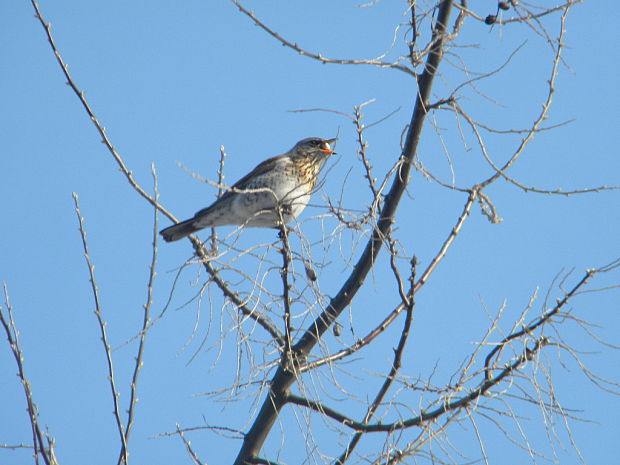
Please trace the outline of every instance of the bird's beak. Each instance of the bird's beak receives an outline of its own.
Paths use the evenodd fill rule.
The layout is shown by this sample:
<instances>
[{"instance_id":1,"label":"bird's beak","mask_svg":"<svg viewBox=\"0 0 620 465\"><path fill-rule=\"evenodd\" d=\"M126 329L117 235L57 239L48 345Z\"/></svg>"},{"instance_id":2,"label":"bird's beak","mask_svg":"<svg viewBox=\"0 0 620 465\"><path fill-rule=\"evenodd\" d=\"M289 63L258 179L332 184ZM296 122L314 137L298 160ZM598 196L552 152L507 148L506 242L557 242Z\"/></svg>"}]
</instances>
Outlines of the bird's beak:
<instances>
[{"instance_id":1,"label":"bird's beak","mask_svg":"<svg viewBox=\"0 0 620 465\"><path fill-rule=\"evenodd\" d=\"M333 139L326 140L324 141L325 143L321 151L323 153L331 155L336 153L331 149L330 144L331 144L337 140L337 138L333 138Z\"/></svg>"}]
</instances>

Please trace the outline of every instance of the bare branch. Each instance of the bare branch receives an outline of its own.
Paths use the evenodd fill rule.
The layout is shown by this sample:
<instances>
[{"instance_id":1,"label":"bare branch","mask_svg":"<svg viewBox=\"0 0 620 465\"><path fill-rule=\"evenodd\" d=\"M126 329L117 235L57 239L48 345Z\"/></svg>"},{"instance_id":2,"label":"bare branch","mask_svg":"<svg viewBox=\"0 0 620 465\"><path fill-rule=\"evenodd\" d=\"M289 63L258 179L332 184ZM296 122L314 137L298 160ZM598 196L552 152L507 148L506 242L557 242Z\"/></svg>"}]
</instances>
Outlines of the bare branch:
<instances>
[{"instance_id":1,"label":"bare branch","mask_svg":"<svg viewBox=\"0 0 620 465\"><path fill-rule=\"evenodd\" d=\"M310 52L302 48L297 44L289 41L272 29L259 19L256 16L253 12L247 9L237 0L231 0L241 12L248 16L255 24L277 40L283 45L292 49L301 55L317 60L323 63L359 65L369 65L384 68L392 68L406 73L415 77L415 73L408 67L397 63L391 63L382 61L384 55L374 59L363 59L359 60L345 59L334 59L325 57L318 53Z\"/></svg>"},{"instance_id":2,"label":"bare branch","mask_svg":"<svg viewBox=\"0 0 620 465\"><path fill-rule=\"evenodd\" d=\"M190 457L195 465L203 465L203 464L199 459L197 455L191 446L191 441L187 440L184 435L183 431L179 429L179 425L178 424L176 425L177 429L177 433L180 438L185 446L187 451L190 456Z\"/></svg>"},{"instance_id":3,"label":"bare branch","mask_svg":"<svg viewBox=\"0 0 620 465\"><path fill-rule=\"evenodd\" d=\"M542 105L541 111L532 124L530 130L522 140L515 152L512 156L502 167L497 169L495 174L480 184L481 189L486 187L500 177L519 157L523 152L525 148L538 131L544 120L546 120L549 110L551 106L555 89L555 83L558 73L558 67L563 49L563 40L565 32L565 22L571 3L569 2L565 7L561 19L561 24L555 55L553 60L549 79L548 80L548 88L545 101Z\"/></svg>"},{"instance_id":4,"label":"bare branch","mask_svg":"<svg viewBox=\"0 0 620 465\"><path fill-rule=\"evenodd\" d=\"M447 251L459 233L465 221L469 215L473 204L477 197L479 190L477 187L469 191L469 196L464 206L463 210L454 227L440 248L438 252L431 261L418 280L415 287L415 293L425 284L429 277L447 252Z\"/></svg>"},{"instance_id":5,"label":"bare branch","mask_svg":"<svg viewBox=\"0 0 620 465\"><path fill-rule=\"evenodd\" d=\"M76 215L78 220L80 233L84 252L84 256L88 271L95 307L95 311L101 335L101 339L104 349L107 365L108 380L110 385L117 429L119 433L121 443L121 447L119 463L123 462L127 463L128 456L127 445L127 438L122 423L119 402L119 398L120 394L117 390L111 348L108 339L106 328L108 324L104 321L100 303L99 294L94 274L94 267L90 258L83 221L80 210L77 193L73 193Z\"/></svg>"},{"instance_id":6,"label":"bare branch","mask_svg":"<svg viewBox=\"0 0 620 465\"><path fill-rule=\"evenodd\" d=\"M37 18L44 29L53 52L69 85L76 95L103 139L104 143L132 188L142 197L172 221L177 222L175 217L140 186L135 180L132 173L127 167L108 137L103 126L99 122L85 97L84 92L80 90L68 71L68 67L57 48L51 32L51 25L45 21L40 12L38 5L35 0L31 0ZM200 258L204 260L204 267L227 298L239 306L239 310L248 317L254 320L270 334L278 343L282 345L282 337L277 329L271 321L263 315L258 314L244 305L241 300L226 284L217 274L216 270L206 261L209 255L207 251L197 239L190 237L194 249Z\"/></svg>"},{"instance_id":7,"label":"bare branch","mask_svg":"<svg viewBox=\"0 0 620 465\"><path fill-rule=\"evenodd\" d=\"M79 89L69 72L69 67L64 61L56 45L51 32L51 23L46 23L40 12L37 2L34 0L30 0L35 12L36 17L45 31L48 41L66 79L68 84L78 98L80 102L102 138L102 141L112 155L119 168L133 189L141 196L171 220L176 221L175 217L140 186L135 180L132 172L128 169L120 155L108 137L106 131L97 118L85 97L85 93Z\"/></svg>"},{"instance_id":8,"label":"bare branch","mask_svg":"<svg viewBox=\"0 0 620 465\"><path fill-rule=\"evenodd\" d=\"M153 289L156 272L158 231L158 209L154 207L153 214L152 248L151 264L150 262L149 271L146 302L143 306L143 322L139 337L139 343L130 388L130 396L129 407L127 411L127 424L124 435L125 437L125 444L128 443L132 428L135 414L135 408L138 401L137 392L138 381L140 372L143 365L143 358L147 332L151 323L150 312L153 302ZM154 164L151 165L153 180L153 196L156 202L158 201L158 190L157 177ZM118 460L119 465L126 461L126 452L123 448Z\"/></svg>"},{"instance_id":9,"label":"bare branch","mask_svg":"<svg viewBox=\"0 0 620 465\"><path fill-rule=\"evenodd\" d=\"M33 446L17 445L15 446L3 445L2 448L10 449L25 448L32 448L35 461L38 465L39 456L41 456L46 465L57 465L52 447L47 447L44 438L45 436L41 430L38 419L38 414L39 410L34 401L31 389L31 385L27 378L25 373L23 352L20 345L19 332L16 326L13 316L13 310L10 302L7 284L3 281L3 290L5 303L4 308L0 305L0 323L4 329L7 340L10 347L18 369L17 375L21 382L26 401L29 420L32 431L33 442Z\"/></svg>"},{"instance_id":10,"label":"bare branch","mask_svg":"<svg viewBox=\"0 0 620 465\"><path fill-rule=\"evenodd\" d=\"M410 286L407 297L401 292L402 303L406 308L406 316L398 345L394 353L392 365L390 372L385 376L385 380L367 411L363 421L364 424L369 423L382 402L388 390L394 381L401 366L402 356L408 339L413 317L414 299L414 288L416 280L415 277L417 261L415 257L411 260L411 272L409 280ZM350 441L345 450L340 456L335 463L341 465L345 463L361 439L364 432L357 432ZM391 252L391 258L395 258L395 253ZM392 263L393 268L396 266Z\"/></svg>"},{"instance_id":11,"label":"bare branch","mask_svg":"<svg viewBox=\"0 0 620 465\"><path fill-rule=\"evenodd\" d=\"M331 325L351 301L361 286L381 248L386 233L393 221L396 210L409 180L409 174L426 116L426 111L433 81L442 56L447 24L452 7L452 0L446 0L441 3L431 39L431 52L428 56L424 72L418 81L418 91L403 155L404 161L395 177L389 193L386 198L377 226L362 255L358 261L356 267L338 293L331 301L327 309L323 311L292 349L302 358L308 355L323 334ZM251 457L257 456L281 409L285 404L286 393L296 379L294 374L279 367L271 383L269 392L253 425L245 437L242 446L234 465L242 465Z\"/></svg>"},{"instance_id":12,"label":"bare branch","mask_svg":"<svg viewBox=\"0 0 620 465\"><path fill-rule=\"evenodd\" d=\"M492 358L499 355L508 342L514 339L522 337L524 335L529 334L536 329L544 324L560 311L561 308L566 305L569 300L574 296L577 291L587 284L588 280L601 270L592 269L587 270L582 279L561 299L557 303L553 308L548 310L540 317L530 324L504 338L487 356L485 360L485 375L488 380L491 376L491 367L490 363Z\"/></svg>"}]
</instances>

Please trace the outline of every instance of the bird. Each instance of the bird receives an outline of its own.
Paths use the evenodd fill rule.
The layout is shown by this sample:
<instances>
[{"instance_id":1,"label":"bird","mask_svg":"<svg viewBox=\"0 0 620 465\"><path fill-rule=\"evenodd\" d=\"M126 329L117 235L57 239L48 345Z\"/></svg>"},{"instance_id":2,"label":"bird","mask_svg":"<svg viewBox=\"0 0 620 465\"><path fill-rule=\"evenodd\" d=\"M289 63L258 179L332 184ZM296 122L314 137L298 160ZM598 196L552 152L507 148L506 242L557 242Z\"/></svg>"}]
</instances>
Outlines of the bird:
<instances>
[{"instance_id":1,"label":"bird","mask_svg":"<svg viewBox=\"0 0 620 465\"><path fill-rule=\"evenodd\" d=\"M246 227L278 228L281 223L286 224L297 218L307 205L316 185L319 173L328 158L335 153L330 145L338 139L323 139L316 137L310 137L297 142L292 149L281 155L270 158L262 162L238 181L211 205L199 211L191 218L161 230L160 234L166 242L177 241L201 229L229 225L242 225Z\"/></svg>"}]
</instances>

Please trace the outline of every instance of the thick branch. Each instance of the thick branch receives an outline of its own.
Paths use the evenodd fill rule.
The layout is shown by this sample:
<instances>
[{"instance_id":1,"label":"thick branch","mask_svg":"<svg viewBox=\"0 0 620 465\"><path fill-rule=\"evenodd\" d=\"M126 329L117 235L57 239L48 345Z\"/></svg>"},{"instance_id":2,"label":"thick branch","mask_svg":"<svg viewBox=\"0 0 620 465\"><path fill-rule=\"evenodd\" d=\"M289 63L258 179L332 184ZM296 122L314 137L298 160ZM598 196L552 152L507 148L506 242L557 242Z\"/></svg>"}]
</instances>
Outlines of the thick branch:
<instances>
[{"instance_id":1,"label":"thick branch","mask_svg":"<svg viewBox=\"0 0 620 465\"><path fill-rule=\"evenodd\" d=\"M341 289L328 306L309 327L293 349L302 358L308 355L322 335L350 303L361 286L373 265L382 245L385 236L393 221L396 210L409 180L409 175L427 113L427 108L432 86L443 52L447 24L453 4L453 0L444 0L439 5L437 21L434 27L430 45L431 52L428 56L425 68L418 81L418 91L402 157L403 161L396 175L373 234L353 271ZM281 409L285 403L288 390L296 378L295 374L284 367L280 367L272 380L269 392L253 425L247 434L234 465L243 465L252 457L257 456Z\"/></svg>"},{"instance_id":2,"label":"thick branch","mask_svg":"<svg viewBox=\"0 0 620 465\"><path fill-rule=\"evenodd\" d=\"M547 342L546 338L542 337L537 340L532 348L528 348L510 364L506 366L493 378L484 380L474 389L470 393L451 402L447 402L432 410L411 418L391 423L381 423L369 424L355 420L315 401L298 396L288 395L284 398L289 402L307 407L335 420L344 425L358 432L385 432L389 433L399 430L419 426L426 422L435 420L446 413L460 409L483 396L492 388L519 369L521 365L530 360Z\"/></svg>"}]
</instances>

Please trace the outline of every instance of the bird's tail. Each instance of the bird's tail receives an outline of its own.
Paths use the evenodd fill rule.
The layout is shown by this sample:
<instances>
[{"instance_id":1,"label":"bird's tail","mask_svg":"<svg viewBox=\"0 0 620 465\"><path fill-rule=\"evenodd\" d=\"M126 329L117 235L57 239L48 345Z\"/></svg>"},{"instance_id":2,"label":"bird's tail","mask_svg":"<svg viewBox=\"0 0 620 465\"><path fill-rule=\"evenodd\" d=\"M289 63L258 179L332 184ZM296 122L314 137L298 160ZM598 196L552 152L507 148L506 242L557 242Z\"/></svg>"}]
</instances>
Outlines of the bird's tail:
<instances>
[{"instance_id":1,"label":"bird's tail","mask_svg":"<svg viewBox=\"0 0 620 465\"><path fill-rule=\"evenodd\" d=\"M166 242L170 242L179 240L203 228L197 227L194 225L195 219L191 217L191 219L181 222L177 224L164 229L160 231L160 234Z\"/></svg>"}]
</instances>

